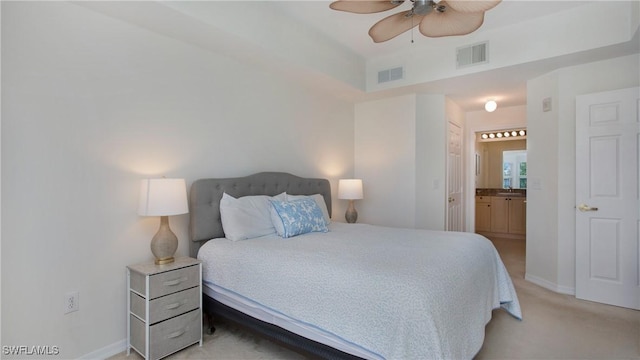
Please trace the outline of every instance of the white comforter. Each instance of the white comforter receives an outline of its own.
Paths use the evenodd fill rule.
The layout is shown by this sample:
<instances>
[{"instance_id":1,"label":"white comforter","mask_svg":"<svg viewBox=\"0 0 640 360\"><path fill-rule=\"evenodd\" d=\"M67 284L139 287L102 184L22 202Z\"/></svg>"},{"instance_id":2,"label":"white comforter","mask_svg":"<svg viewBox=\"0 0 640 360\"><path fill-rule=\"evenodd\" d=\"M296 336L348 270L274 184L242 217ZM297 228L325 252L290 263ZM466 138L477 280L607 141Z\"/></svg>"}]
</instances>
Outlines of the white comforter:
<instances>
[{"instance_id":1,"label":"white comforter","mask_svg":"<svg viewBox=\"0 0 640 360\"><path fill-rule=\"evenodd\" d=\"M311 233L287 239L271 236L233 242L226 239L215 239L206 243L197 257L204 260L203 279L286 315L333 334L388 359L470 359L480 350L484 339L485 324L491 319L491 310L501 306L516 318L521 319L520 306L511 280L497 252L490 241L477 234L377 227L363 224L344 224L333 222L328 233Z\"/></svg>"}]
</instances>

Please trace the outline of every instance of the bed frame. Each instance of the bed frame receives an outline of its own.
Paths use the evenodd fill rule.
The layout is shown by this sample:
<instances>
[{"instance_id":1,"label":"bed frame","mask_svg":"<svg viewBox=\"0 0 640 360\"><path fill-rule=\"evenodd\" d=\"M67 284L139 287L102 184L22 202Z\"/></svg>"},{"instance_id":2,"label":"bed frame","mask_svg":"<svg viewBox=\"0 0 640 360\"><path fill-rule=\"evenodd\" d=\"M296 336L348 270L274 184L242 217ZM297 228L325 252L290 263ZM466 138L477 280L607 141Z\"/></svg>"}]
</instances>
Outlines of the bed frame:
<instances>
[{"instance_id":1,"label":"bed frame","mask_svg":"<svg viewBox=\"0 0 640 360\"><path fill-rule=\"evenodd\" d=\"M244 177L217 179L201 179L194 182L191 187L189 198L190 222L189 226L190 242L190 255L195 258L200 247L209 239L224 237L219 208L219 202L225 192L235 198L250 195L266 195L273 196L285 192L292 195L308 195L319 194L323 195L330 216L332 210L330 182L326 179L304 178L281 172L263 172ZM220 318L235 323L256 333L268 339L312 358L331 359L360 359L355 356L301 336L269 323L254 318L221 303L203 293L204 312L209 319L211 331L215 330L212 325L212 317Z\"/></svg>"}]
</instances>

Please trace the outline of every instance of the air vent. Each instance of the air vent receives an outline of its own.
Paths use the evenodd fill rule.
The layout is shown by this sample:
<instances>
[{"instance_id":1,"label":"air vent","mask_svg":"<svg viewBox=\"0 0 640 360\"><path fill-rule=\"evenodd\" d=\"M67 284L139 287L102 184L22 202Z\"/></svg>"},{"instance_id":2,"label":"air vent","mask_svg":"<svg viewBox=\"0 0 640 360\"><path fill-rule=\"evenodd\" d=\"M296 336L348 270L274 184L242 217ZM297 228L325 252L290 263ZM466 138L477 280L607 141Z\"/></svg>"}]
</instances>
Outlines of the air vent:
<instances>
[{"instance_id":1,"label":"air vent","mask_svg":"<svg viewBox=\"0 0 640 360\"><path fill-rule=\"evenodd\" d=\"M488 63L488 42L481 43L459 48L456 49L457 68L486 63Z\"/></svg>"},{"instance_id":2,"label":"air vent","mask_svg":"<svg viewBox=\"0 0 640 360\"><path fill-rule=\"evenodd\" d=\"M384 70L378 72L378 84L397 80L403 79L404 75L403 67L399 67L395 68Z\"/></svg>"}]
</instances>

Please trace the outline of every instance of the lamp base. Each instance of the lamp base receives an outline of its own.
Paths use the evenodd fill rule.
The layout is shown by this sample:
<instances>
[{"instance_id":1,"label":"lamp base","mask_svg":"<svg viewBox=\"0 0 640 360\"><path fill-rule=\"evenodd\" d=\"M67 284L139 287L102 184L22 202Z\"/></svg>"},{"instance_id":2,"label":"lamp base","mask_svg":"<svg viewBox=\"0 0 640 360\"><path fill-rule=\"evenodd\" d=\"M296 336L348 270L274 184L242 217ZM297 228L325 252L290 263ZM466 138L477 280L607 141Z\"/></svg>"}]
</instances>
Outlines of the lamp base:
<instances>
[{"instance_id":1,"label":"lamp base","mask_svg":"<svg viewBox=\"0 0 640 360\"><path fill-rule=\"evenodd\" d=\"M349 205L347 210L345 214L345 218L348 224L349 223L354 223L357 221L358 215L354 205L354 201L353 200L349 200Z\"/></svg>"},{"instance_id":2,"label":"lamp base","mask_svg":"<svg viewBox=\"0 0 640 360\"><path fill-rule=\"evenodd\" d=\"M174 257L169 257L171 258L160 259L156 259L155 262L156 265L162 265L171 263L175 261Z\"/></svg>"},{"instance_id":3,"label":"lamp base","mask_svg":"<svg viewBox=\"0 0 640 360\"><path fill-rule=\"evenodd\" d=\"M176 236L169 227L168 216L161 216L161 222L159 230L154 236L151 242L151 250L156 259L154 263L159 265L174 262L174 255L178 246L178 240Z\"/></svg>"}]
</instances>

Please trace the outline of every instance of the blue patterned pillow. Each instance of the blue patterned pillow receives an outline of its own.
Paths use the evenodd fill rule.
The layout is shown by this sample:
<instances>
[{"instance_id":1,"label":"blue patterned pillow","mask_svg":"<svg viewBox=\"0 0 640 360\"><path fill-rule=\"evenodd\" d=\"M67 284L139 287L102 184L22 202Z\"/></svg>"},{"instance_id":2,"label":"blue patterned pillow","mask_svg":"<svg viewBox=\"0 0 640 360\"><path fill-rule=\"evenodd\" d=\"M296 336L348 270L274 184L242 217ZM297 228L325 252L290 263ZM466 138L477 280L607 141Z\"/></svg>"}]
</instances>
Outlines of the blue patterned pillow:
<instances>
[{"instance_id":1,"label":"blue patterned pillow","mask_svg":"<svg viewBox=\"0 0 640 360\"><path fill-rule=\"evenodd\" d=\"M327 232L328 230L321 210L313 199L309 198L290 201L269 200L272 205L270 209L272 222L276 230L281 237L287 238L311 232Z\"/></svg>"}]
</instances>

